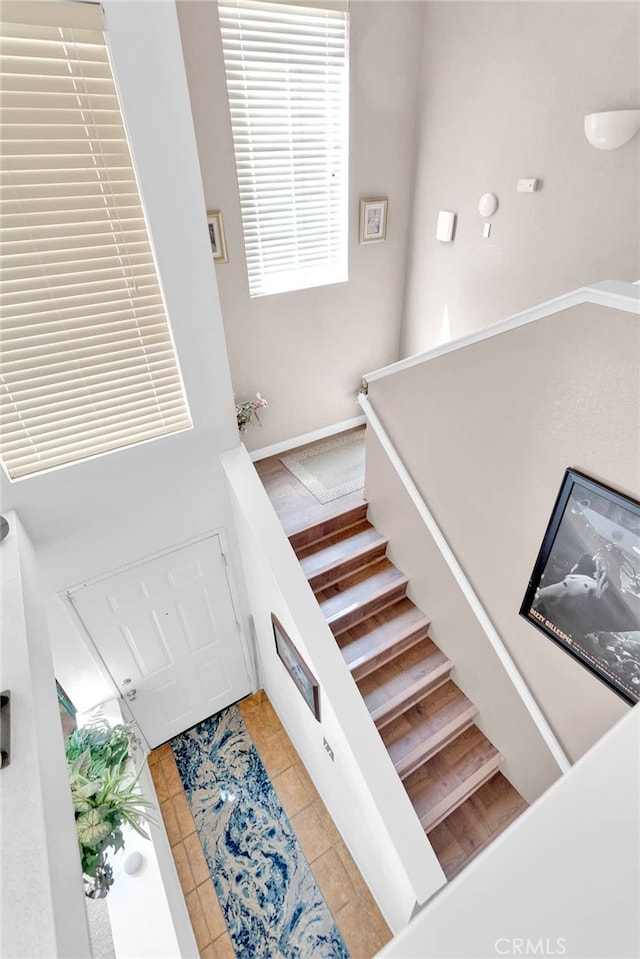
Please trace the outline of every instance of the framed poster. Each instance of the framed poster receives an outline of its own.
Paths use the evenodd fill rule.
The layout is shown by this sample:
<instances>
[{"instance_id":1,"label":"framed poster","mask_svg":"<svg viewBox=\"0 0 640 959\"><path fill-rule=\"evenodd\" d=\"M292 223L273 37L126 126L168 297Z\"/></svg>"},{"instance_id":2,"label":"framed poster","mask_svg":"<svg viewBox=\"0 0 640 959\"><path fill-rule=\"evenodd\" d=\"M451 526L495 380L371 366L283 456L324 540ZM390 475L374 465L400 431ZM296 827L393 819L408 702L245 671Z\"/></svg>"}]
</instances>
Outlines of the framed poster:
<instances>
[{"instance_id":1,"label":"framed poster","mask_svg":"<svg viewBox=\"0 0 640 959\"><path fill-rule=\"evenodd\" d=\"M544 633L629 703L640 702L640 503L574 470L567 469L519 613Z\"/></svg>"},{"instance_id":2,"label":"framed poster","mask_svg":"<svg viewBox=\"0 0 640 959\"><path fill-rule=\"evenodd\" d=\"M271 613L271 617L277 654L317 720L320 721L319 687L317 682L275 614Z\"/></svg>"}]
</instances>

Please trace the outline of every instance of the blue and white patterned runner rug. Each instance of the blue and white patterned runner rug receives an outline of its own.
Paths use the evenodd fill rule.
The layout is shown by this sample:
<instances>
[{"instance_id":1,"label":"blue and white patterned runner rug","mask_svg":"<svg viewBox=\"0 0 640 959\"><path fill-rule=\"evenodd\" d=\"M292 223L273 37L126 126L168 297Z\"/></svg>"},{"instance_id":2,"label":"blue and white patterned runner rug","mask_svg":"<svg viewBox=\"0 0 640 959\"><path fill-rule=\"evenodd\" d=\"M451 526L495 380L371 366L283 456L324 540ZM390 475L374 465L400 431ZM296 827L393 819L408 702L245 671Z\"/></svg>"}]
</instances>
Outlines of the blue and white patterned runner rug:
<instances>
[{"instance_id":1,"label":"blue and white patterned runner rug","mask_svg":"<svg viewBox=\"0 0 640 959\"><path fill-rule=\"evenodd\" d=\"M237 959L349 959L348 952L236 706L232 706L170 741L172 748Z\"/></svg>"}]
</instances>

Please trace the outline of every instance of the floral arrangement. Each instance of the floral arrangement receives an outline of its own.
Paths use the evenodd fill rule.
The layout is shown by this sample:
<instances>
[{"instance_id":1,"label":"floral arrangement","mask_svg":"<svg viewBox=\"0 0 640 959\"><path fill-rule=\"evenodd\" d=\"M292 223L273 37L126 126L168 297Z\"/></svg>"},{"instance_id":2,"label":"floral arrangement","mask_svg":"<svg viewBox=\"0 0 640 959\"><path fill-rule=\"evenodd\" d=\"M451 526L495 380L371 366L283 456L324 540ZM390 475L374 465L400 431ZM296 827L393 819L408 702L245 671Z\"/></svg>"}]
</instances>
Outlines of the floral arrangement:
<instances>
[{"instance_id":1,"label":"floral arrangement","mask_svg":"<svg viewBox=\"0 0 640 959\"><path fill-rule=\"evenodd\" d=\"M259 392L256 392L256 399L244 402L236 405L237 422L240 433L245 431L254 418L258 425L261 426L257 411L260 409L268 406L267 400L263 398Z\"/></svg>"},{"instance_id":2,"label":"floral arrangement","mask_svg":"<svg viewBox=\"0 0 640 959\"><path fill-rule=\"evenodd\" d=\"M101 722L74 731L66 740L65 748L76 822L76 829L85 884L85 894L90 898L103 898L113 883L113 870L105 854L110 847L114 853L125 846L121 827L126 823L143 836L149 838L144 826L155 821L149 813L152 803L139 794L136 788L142 766L136 776L127 771L125 766L135 745L135 738L131 725L109 726Z\"/></svg>"}]
</instances>

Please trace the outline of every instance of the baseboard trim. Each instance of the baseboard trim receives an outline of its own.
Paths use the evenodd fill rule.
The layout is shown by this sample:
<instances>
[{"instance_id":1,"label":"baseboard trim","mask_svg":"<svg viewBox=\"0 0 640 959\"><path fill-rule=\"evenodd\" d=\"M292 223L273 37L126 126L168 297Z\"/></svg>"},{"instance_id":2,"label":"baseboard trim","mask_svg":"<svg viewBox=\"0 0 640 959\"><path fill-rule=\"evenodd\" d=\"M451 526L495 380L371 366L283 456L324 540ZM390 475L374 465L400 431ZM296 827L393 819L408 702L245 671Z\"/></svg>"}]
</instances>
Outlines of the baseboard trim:
<instances>
[{"instance_id":1,"label":"baseboard trim","mask_svg":"<svg viewBox=\"0 0 640 959\"><path fill-rule=\"evenodd\" d=\"M249 452L250 458L253 462L297 448L360 426L366 424L366 418L363 414L351 419L305 434Z\"/></svg>"}]
</instances>

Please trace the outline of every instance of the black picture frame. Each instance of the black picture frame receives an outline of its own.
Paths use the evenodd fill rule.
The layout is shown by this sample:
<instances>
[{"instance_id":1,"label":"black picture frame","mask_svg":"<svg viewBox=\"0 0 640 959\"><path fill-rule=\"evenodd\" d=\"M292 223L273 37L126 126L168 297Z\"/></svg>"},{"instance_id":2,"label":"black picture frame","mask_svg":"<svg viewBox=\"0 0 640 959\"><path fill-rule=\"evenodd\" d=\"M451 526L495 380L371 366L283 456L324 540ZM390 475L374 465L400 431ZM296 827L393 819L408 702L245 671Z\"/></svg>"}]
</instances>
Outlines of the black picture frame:
<instances>
[{"instance_id":1,"label":"black picture frame","mask_svg":"<svg viewBox=\"0 0 640 959\"><path fill-rule=\"evenodd\" d=\"M272 613L271 618L277 654L318 722L320 720L320 706L319 685L276 615Z\"/></svg>"},{"instance_id":2,"label":"black picture frame","mask_svg":"<svg viewBox=\"0 0 640 959\"><path fill-rule=\"evenodd\" d=\"M564 476L519 613L631 705L640 701L640 502L618 492L573 469L567 469Z\"/></svg>"}]
</instances>

